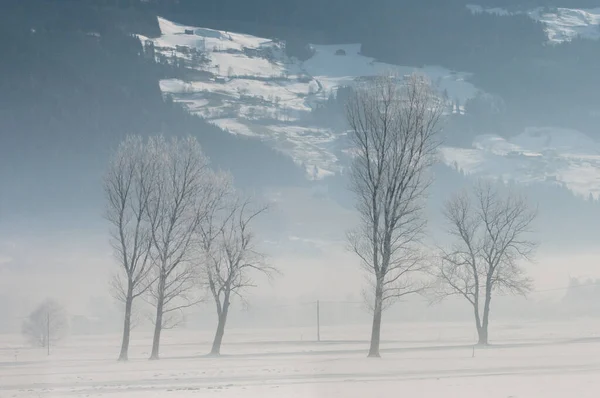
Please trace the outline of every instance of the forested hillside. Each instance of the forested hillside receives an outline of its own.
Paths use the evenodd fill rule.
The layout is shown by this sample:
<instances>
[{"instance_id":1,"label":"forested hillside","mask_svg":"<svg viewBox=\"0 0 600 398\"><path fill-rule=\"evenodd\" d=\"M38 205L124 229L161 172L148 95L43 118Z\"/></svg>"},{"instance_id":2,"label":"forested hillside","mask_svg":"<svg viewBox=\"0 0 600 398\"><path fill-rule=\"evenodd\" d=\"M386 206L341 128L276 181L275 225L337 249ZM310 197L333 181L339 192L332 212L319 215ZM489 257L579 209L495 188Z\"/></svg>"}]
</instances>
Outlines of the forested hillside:
<instances>
[{"instance_id":1,"label":"forested hillside","mask_svg":"<svg viewBox=\"0 0 600 398\"><path fill-rule=\"evenodd\" d=\"M290 51L301 49L308 43L362 43L362 53L385 62L415 66L433 64L473 73L472 79L482 90L500 96L505 103L502 118L511 121L496 128L498 133L509 134L530 124L548 124L578 128L593 134L598 120L593 111L600 105L600 96L595 88L600 82L596 67L600 62L600 41L578 40L560 45L547 45L543 25L524 15L502 16L487 14L474 14L466 8L467 0L428 0L422 1L394 0L352 1L350 6L347 0L291 0L287 1L257 0L248 1L236 0L56 0L38 1L18 2L10 1L31 14L61 14L60 27L83 28L91 30L109 24L124 31L140 33L152 37L159 34L154 16L162 15L187 24L249 33L264 37L276 37L287 40ZM527 10L537 7L591 7L599 5L595 0L551 0L501 1L483 0L475 2L484 6L499 6L515 10ZM38 4L44 4L45 10L40 9ZM87 16L74 18L74 14Z\"/></svg>"},{"instance_id":2,"label":"forested hillside","mask_svg":"<svg viewBox=\"0 0 600 398\"><path fill-rule=\"evenodd\" d=\"M312 0L270 1L210 0L199 2L193 0L165 1L156 0L152 8L162 14L188 24L240 31L268 37L278 37L288 40L290 49L301 49L308 43L362 43L362 53L385 62L415 66L430 64L471 72L473 82L483 90L502 98L504 104L500 118L508 122L487 127L495 132L509 135L529 125L553 125L578 128L589 134L597 134L595 127L599 121L595 111L600 105L600 96L597 89L600 79L596 66L600 64L600 41L581 39L559 45L548 45L543 25L524 15L503 16L487 14L474 14L465 6L473 1L455 0L398 1L394 0L355 1L335 0L324 1ZM516 10L530 10L536 7L597 7L600 3L590 0L559 0L501 1L484 0L475 2L484 6L498 6Z\"/></svg>"},{"instance_id":3,"label":"forested hillside","mask_svg":"<svg viewBox=\"0 0 600 398\"><path fill-rule=\"evenodd\" d=\"M259 187L266 184L300 184L304 174L292 161L258 141L233 136L207 123L164 98L159 88L158 80L174 72L144 55L142 43L129 32L141 32L150 36L159 32L155 14L140 9L93 6L79 2L28 1L3 4L0 14L0 43L4 52L0 68L0 177L12 187L0 193L0 206L5 213L37 211L40 207L69 206L61 194L76 187L78 194L101 201L99 178L105 166L107 153L127 134L191 134L196 135L216 166L232 170L240 183ZM43 206L32 206L41 196L45 198ZM78 205L87 202L71 198Z\"/></svg>"},{"instance_id":4,"label":"forested hillside","mask_svg":"<svg viewBox=\"0 0 600 398\"><path fill-rule=\"evenodd\" d=\"M298 56L308 43L362 43L362 54L387 62L412 66L435 64L472 73L470 79L480 88L493 96L493 102L479 98L465 103L466 115L454 115L446 129L452 140L469 146L471 135L483 133L515 134L532 125L548 125L576 128L590 135L597 135L600 76L600 41L580 39L558 45L548 45L543 26L525 15L503 16L473 13L467 9L465 0L398 1L394 0L355 0L350 7L348 0L202 0L6 0L0 7L0 40L4 57L0 65L0 133L2 137L0 169L3 178L17 183L10 193L1 193L2 203L17 202L25 205L37 195L45 195L48 202L59 201L60 184L80 186L80 191L98 189L97 182L108 150L127 133L196 134L217 166L233 170L239 180L253 186L284 183L297 184L304 180L303 171L290 160L259 141L232 136L188 113L162 96L157 82L178 73L173 67L158 64L143 52L143 44L132 33L155 37L160 34L156 16L161 15L183 23L288 40L288 52ZM501 4L512 9L528 9L539 6L593 7L594 1L515 1ZM65 177L49 186L44 183L58 173ZM490 0L476 2L487 7L499 5Z\"/></svg>"}]
</instances>

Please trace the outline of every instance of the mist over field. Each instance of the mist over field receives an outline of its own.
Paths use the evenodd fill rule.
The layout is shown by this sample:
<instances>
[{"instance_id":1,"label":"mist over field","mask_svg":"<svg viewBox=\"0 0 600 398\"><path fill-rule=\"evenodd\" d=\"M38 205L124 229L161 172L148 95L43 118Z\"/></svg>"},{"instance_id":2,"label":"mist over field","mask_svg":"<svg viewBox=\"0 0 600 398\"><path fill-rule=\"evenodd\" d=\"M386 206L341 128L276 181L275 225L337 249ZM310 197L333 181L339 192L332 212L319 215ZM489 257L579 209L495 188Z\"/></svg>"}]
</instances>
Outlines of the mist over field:
<instances>
[{"instance_id":1,"label":"mist over field","mask_svg":"<svg viewBox=\"0 0 600 398\"><path fill-rule=\"evenodd\" d=\"M600 294L600 153L599 130L600 3L591 1L431 1L415 2L383 0L197 1L9 0L0 9L0 194L0 396L184 396L219 392L227 396L356 397L398 394L429 397L596 397Z\"/></svg>"}]
</instances>

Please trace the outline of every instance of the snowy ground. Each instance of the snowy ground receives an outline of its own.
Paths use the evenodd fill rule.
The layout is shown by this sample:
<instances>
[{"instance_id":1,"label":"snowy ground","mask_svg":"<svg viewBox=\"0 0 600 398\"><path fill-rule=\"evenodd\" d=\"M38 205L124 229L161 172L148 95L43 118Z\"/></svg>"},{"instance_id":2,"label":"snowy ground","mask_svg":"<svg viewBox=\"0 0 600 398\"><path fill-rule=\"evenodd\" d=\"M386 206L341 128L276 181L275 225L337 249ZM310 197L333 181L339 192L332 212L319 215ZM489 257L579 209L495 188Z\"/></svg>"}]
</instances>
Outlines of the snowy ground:
<instances>
[{"instance_id":1,"label":"snowy ground","mask_svg":"<svg viewBox=\"0 0 600 398\"><path fill-rule=\"evenodd\" d=\"M205 396L228 397L344 397L353 398L399 396L413 397L514 398L596 397L600 387L600 338L594 331L600 330L600 321L581 320L576 322L554 323L497 323L493 331L495 345L485 349L476 349L473 356L471 324L424 324L384 325L383 359L366 359L365 354L369 325L321 329L324 341L319 343L306 339L312 329L232 330L227 335L222 358L205 358L211 333L184 331L166 332L161 361L147 361L150 338L135 334L129 363L118 363L113 359L118 349L118 336L93 336L73 338L59 346L49 358L42 351L22 348L18 337L3 336L0 351L0 397L193 397Z\"/></svg>"}]
</instances>

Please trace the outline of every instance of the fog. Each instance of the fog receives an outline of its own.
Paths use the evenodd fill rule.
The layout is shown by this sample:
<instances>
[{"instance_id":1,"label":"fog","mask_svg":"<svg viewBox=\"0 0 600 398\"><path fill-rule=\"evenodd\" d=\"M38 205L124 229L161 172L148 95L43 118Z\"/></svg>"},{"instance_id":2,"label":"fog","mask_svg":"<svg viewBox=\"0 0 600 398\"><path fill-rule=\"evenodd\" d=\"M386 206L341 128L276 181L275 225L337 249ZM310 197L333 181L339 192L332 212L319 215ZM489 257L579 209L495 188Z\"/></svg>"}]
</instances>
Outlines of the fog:
<instances>
[{"instance_id":1,"label":"fog","mask_svg":"<svg viewBox=\"0 0 600 398\"><path fill-rule=\"evenodd\" d=\"M5 332L19 332L21 319L38 303L47 297L53 297L61 301L73 315L96 316L90 307L92 302L100 300L104 307L110 309L110 330L116 332L120 326L120 307L110 296L109 285L110 277L118 268L107 237L107 229L101 216L102 208L98 208L98 215L83 222L69 221L61 228L30 222L23 225L11 224L11 231L3 227L0 263L2 267L2 292L4 297L2 309ZM360 302L365 279L358 261L348 250L344 240L346 228L351 225L352 212L327 199L311 198L311 191L293 190L283 195L294 207L278 204L270 213L261 232L265 236L263 245L272 263L282 271L282 275L271 281L261 281L261 287L250 292L248 311L260 318L263 308L274 302L301 307L302 303L320 301ZM549 244L541 247L534 263L527 266L527 272L534 278L536 290L553 290L549 292L532 293L527 300L508 298L495 315L504 318L531 316L570 319L564 310L552 304L563 300L567 292L570 278L585 280L598 278L597 265L600 254L592 245L567 244L562 246ZM392 308L390 316L413 319L433 317L443 315L446 320L465 320L469 318L468 307L446 303L431 307L421 306L416 311L409 305L398 304L398 308ZM351 305L352 309L360 314L348 315L348 321L354 323L357 317L368 322L368 311L360 305ZM263 327L278 324L278 314L273 315L267 307ZM260 327L254 322L247 324L243 312L239 321L233 316L231 322L241 326ZM310 324L313 320L312 313L308 316L298 313L298 322ZM212 317L212 305L208 303L191 312L203 311ZM588 310L587 315L594 315L597 308L591 299ZM537 311L540 306L555 307L543 314ZM281 239L282 230L291 236ZM316 210L312 217L306 209ZM309 234L313 227L316 233ZM280 223L286 225L275 228Z\"/></svg>"},{"instance_id":2,"label":"fog","mask_svg":"<svg viewBox=\"0 0 600 398\"><path fill-rule=\"evenodd\" d=\"M269 1L121 1L10 1L0 6L0 38L5 54L0 62L0 391L15 397L64 395L165 396L219 391L227 396L360 397L402 391L433 396L594 396L597 389L600 276L600 149L598 123L599 4L585 0L564 4L511 1L502 6L485 0L468 7L464 1L391 2L297 0L275 4ZM124 189L127 175L140 202L127 195L120 215L109 187ZM452 199L463 192L464 228L449 216ZM490 183L487 208L478 188ZM533 214L519 231L517 214ZM552 381L555 374L565 378L563 390ZM387 100L393 116L376 107ZM381 173L384 182L374 183L373 170ZM377 212L365 205L380 201Z\"/></svg>"}]
</instances>

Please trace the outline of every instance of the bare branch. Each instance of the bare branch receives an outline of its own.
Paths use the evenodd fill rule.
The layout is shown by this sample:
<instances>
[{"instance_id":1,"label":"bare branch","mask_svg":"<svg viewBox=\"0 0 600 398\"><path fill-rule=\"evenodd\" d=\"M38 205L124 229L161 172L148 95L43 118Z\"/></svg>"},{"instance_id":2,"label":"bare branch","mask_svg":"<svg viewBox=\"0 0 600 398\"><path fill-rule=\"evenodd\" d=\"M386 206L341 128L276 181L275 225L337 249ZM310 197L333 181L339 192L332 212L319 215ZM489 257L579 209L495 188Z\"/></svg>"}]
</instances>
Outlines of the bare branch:
<instances>
[{"instance_id":1,"label":"bare branch","mask_svg":"<svg viewBox=\"0 0 600 398\"><path fill-rule=\"evenodd\" d=\"M209 290L214 300L219 321L212 352L218 355L232 296L236 296L245 302L243 293L245 289L257 286L251 279L252 274L261 274L270 278L278 273L277 269L268 263L265 255L261 253L256 244L256 239L252 230L252 225L257 217L267 211L268 206L254 207L249 199L243 200L236 199L232 191L228 191L221 203L225 206L215 207L205 222L200 224L198 239L201 254L199 262L205 275L206 286Z\"/></svg>"},{"instance_id":2,"label":"bare branch","mask_svg":"<svg viewBox=\"0 0 600 398\"><path fill-rule=\"evenodd\" d=\"M200 225L210 212L218 196L215 192L220 192L222 180L209 168L209 163L196 139L192 137L184 139L172 138L168 140L162 137L154 137L149 140L149 152L154 155L157 170L148 201L146 215L149 225L151 247L152 277L156 282L149 291L149 300L156 308L155 329L152 358L158 358L160 331L165 324L172 327L180 322L173 322L173 313L179 312L199 300L195 291L199 283L200 274L194 266L194 241ZM164 314L169 314L165 319Z\"/></svg>"},{"instance_id":3,"label":"bare branch","mask_svg":"<svg viewBox=\"0 0 600 398\"><path fill-rule=\"evenodd\" d=\"M373 277L375 293L374 320L380 319L382 309L398 298L422 291L425 285L416 281L424 269L420 250L422 237L426 223L422 213L426 191L429 185L428 170L434 161L437 148L437 135L443 111L440 101L429 84L422 76L412 75L403 81L392 75L385 75L360 84L347 104L346 111L354 154L351 170L351 186L357 200L356 206L361 220L360 226L347 235L352 250L360 259L363 266ZM370 355L378 355L378 336L373 336Z\"/></svg>"},{"instance_id":4,"label":"bare branch","mask_svg":"<svg viewBox=\"0 0 600 398\"><path fill-rule=\"evenodd\" d=\"M531 261L537 244L528 238L531 232L531 225L536 216L536 211L529 206L526 199L512 191L505 192L488 182L479 181L475 184L472 195L466 192L457 195L446 202L444 213L448 226L448 233L456 241L447 249L440 248L436 266L436 276L438 281L437 294L439 299L452 295L462 296L473 306L477 328L480 333L480 342L486 344L488 319L493 292L507 293L524 295L531 290L531 279L525 276L521 261Z\"/></svg>"},{"instance_id":5,"label":"bare branch","mask_svg":"<svg viewBox=\"0 0 600 398\"><path fill-rule=\"evenodd\" d=\"M145 292L153 280L149 276L151 269L151 232L147 214L150 199L154 193L155 184L158 174L156 154L150 150L148 143L141 136L129 136L120 145L112 158L104 179L104 189L107 203L105 215L110 224L111 244L120 267L118 272L111 282L114 297L124 303L125 313L121 359L126 360L131 324L131 311L133 300Z\"/></svg>"}]
</instances>

